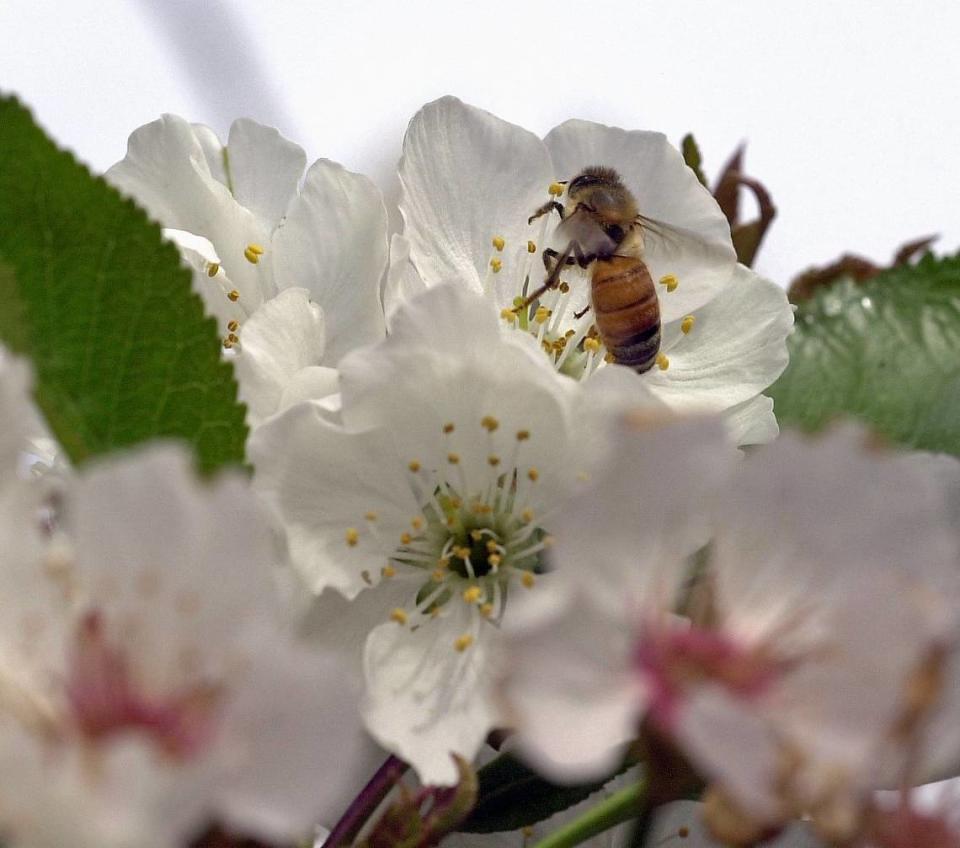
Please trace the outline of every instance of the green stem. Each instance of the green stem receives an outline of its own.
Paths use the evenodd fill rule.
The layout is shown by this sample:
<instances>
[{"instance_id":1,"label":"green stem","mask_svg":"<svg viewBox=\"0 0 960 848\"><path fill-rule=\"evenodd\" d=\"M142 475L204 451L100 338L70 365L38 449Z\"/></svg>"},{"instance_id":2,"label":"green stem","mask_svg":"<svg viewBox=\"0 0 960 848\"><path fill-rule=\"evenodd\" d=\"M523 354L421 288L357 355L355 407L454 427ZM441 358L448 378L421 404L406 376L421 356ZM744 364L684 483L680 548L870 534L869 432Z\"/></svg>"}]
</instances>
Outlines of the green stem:
<instances>
[{"instance_id":1,"label":"green stem","mask_svg":"<svg viewBox=\"0 0 960 848\"><path fill-rule=\"evenodd\" d=\"M532 848L571 848L615 826L639 816L644 811L648 788L648 782L646 777L639 782L617 792L589 810L583 815L536 843Z\"/></svg>"}]
</instances>

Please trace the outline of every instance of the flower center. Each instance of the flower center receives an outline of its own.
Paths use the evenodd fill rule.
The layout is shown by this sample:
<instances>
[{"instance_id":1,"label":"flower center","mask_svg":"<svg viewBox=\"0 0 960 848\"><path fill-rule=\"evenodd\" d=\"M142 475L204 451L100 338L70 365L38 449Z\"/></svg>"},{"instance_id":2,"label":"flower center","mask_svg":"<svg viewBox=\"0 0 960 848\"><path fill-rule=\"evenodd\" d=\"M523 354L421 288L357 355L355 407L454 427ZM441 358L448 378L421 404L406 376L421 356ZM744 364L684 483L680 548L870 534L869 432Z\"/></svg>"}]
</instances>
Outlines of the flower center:
<instances>
[{"instance_id":1,"label":"flower center","mask_svg":"<svg viewBox=\"0 0 960 848\"><path fill-rule=\"evenodd\" d=\"M493 296L501 307L501 317L509 328L530 333L549 357L557 370L577 379L586 379L606 362L616 362L614 354L607 350L602 331L598 328L591 295L592 264L583 269L577 264L568 264L557 279L557 285L531 301L529 297L543 285L549 273L544 258L550 254L543 249L554 241L554 232L561 218L548 212L529 223L530 236L525 245L511 247L501 235L492 236L491 243L493 248L483 285L485 294ZM674 326L666 327L655 362L660 371L669 369L669 352L692 331L696 321L695 315L687 315ZM659 279L658 298L676 292L680 282L674 274L667 274ZM550 199L558 202L564 191L563 184L553 183L547 188Z\"/></svg>"}]
</instances>

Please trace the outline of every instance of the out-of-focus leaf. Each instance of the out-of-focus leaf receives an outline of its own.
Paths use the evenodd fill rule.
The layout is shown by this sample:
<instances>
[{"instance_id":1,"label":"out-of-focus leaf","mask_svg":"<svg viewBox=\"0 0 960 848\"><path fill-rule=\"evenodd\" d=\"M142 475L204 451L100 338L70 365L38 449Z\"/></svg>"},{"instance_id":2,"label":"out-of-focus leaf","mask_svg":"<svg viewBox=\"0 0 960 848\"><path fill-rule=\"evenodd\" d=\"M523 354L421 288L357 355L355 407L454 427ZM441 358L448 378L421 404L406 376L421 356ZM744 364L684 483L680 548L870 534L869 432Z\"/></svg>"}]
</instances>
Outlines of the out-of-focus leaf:
<instances>
[{"instance_id":1,"label":"out-of-focus leaf","mask_svg":"<svg viewBox=\"0 0 960 848\"><path fill-rule=\"evenodd\" d=\"M713 192L715 198L732 228L739 224L739 208L740 178L743 172L743 162L745 147L740 145L724 166L717 179Z\"/></svg>"},{"instance_id":2,"label":"out-of-focus leaf","mask_svg":"<svg viewBox=\"0 0 960 848\"><path fill-rule=\"evenodd\" d=\"M689 133L683 137L681 144L681 149L684 161L692 170L702 185L707 186L707 180L702 170L702 158L700 149L692 133Z\"/></svg>"},{"instance_id":3,"label":"out-of-focus leaf","mask_svg":"<svg viewBox=\"0 0 960 848\"><path fill-rule=\"evenodd\" d=\"M178 252L139 208L54 145L15 99L0 96L0 258L13 270L13 281L7 276L0 292L4 308L13 303L21 318L0 320L1 340L31 356L36 374L36 396L52 430L74 463L155 437L177 437L191 443L204 470L242 461L246 431L243 408L237 401L232 368L220 359L220 345L214 321L204 317L201 301L191 290L191 274L181 266Z\"/></svg>"},{"instance_id":4,"label":"out-of-focus leaf","mask_svg":"<svg viewBox=\"0 0 960 848\"><path fill-rule=\"evenodd\" d=\"M918 238L910 241L901 246L895 253L892 264L895 267L908 264L916 257L920 256L927 251L937 239L937 235Z\"/></svg>"},{"instance_id":5,"label":"out-of-focus leaf","mask_svg":"<svg viewBox=\"0 0 960 848\"><path fill-rule=\"evenodd\" d=\"M919 263L883 271L859 286L849 277L819 290L797 310L794 334L788 340L791 363L770 391L780 424L815 431L842 414L853 415L896 443L913 448L960 455L960 257L937 259L928 254Z\"/></svg>"}]
</instances>

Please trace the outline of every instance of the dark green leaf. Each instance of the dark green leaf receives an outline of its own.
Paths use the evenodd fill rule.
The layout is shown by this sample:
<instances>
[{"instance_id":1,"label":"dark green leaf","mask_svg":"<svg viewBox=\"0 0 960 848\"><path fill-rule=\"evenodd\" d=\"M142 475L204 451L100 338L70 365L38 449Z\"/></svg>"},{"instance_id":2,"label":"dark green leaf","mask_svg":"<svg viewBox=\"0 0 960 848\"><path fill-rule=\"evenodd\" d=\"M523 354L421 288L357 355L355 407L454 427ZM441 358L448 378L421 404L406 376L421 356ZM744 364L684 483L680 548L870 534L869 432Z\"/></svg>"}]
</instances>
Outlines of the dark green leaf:
<instances>
[{"instance_id":1,"label":"dark green leaf","mask_svg":"<svg viewBox=\"0 0 960 848\"><path fill-rule=\"evenodd\" d=\"M790 366L771 390L780 424L815 431L840 414L852 414L895 442L910 447L960 455L960 257L938 259L928 254L918 264L886 270L859 286L848 278L815 291L811 299L798 306L795 334L789 339Z\"/></svg>"},{"instance_id":2,"label":"dark green leaf","mask_svg":"<svg viewBox=\"0 0 960 848\"><path fill-rule=\"evenodd\" d=\"M682 140L681 144L681 148L684 161L692 170L702 185L707 186L707 181L702 169L702 156L698 145L692 133L688 133Z\"/></svg>"},{"instance_id":3,"label":"dark green leaf","mask_svg":"<svg viewBox=\"0 0 960 848\"><path fill-rule=\"evenodd\" d=\"M204 317L201 301L191 290L191 274L180 266L177 249L162 240L160 229L139 209L57 147L37 127L27 110L13 99L0 97L0 257L12 269L16 285L7 274L0 283L0 306L19 309L20 320L0 319L0 338L31 356L37 375L36 395L52 429L74 462L155 437L177 437L189 441L196 450L200 467L208 471L228 463L242 463L246 432L243 407L236 401L236 385L229 365L221 361L215 322Z\"/></svg>"},{"instance_id":4,"label":"dark green leaf","mask_svg":"<svg viewBox=\"0 0 960 848\"><path fill-rule=\"evenodd\" d=\"M473 811L457 831L472 833L486 833L508 831L535 824L585 800L617 775L612 775L601 781L576 786L560 785L550 782L509 754L502 754L478 771L479 799ZM625 766L619 773L624 771L630 766Z\"/></svg>"}]
</instances>

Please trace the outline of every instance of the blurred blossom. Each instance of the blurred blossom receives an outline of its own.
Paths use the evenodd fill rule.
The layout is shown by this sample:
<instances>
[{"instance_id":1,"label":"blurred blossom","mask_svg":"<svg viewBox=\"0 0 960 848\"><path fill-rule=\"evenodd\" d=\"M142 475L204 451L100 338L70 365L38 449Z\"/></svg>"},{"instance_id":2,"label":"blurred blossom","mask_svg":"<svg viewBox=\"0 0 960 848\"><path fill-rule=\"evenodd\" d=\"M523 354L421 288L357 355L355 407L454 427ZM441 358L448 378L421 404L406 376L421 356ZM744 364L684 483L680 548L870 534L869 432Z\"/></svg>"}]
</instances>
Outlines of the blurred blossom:
<instances>
[{"instance_id":1,"label":"blurred blossom","mask_svg":"<svg viewBox=\"0 0 960 848\"><path fill-rule=\"evenodd\" d=\"M126 157L106 172L106 179L134 198L161 224L193 270L194 286L218 324L225 350L232 355L250 423L255 424L306 394L336 391L336 363L345 352L384 336L384 320L378 289L387 260L386 213L379 190L366 178L327 160L318 160L305 173L306 153L273 129L245 119L235 121L225 146L209 128L168 114L132 133Z\"/></svg>"}]
</instances>

